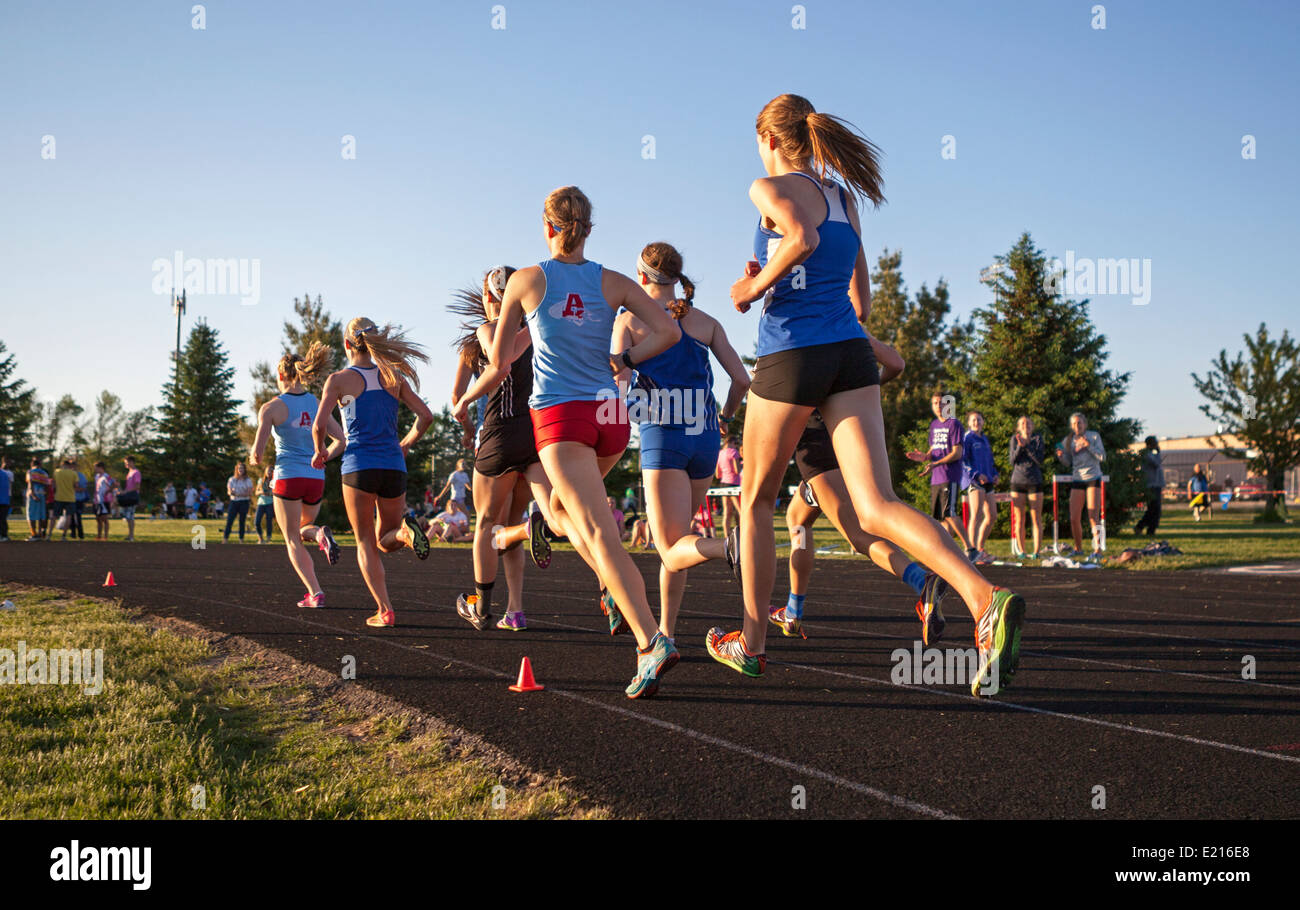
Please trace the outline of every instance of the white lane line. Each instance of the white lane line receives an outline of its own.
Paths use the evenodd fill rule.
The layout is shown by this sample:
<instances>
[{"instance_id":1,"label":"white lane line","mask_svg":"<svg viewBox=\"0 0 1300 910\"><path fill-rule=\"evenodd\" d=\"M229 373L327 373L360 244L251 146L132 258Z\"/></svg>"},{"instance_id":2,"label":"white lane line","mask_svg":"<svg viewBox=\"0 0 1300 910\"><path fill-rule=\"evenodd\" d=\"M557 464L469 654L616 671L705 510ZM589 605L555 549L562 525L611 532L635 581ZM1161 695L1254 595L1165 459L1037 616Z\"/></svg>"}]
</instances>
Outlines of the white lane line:
<instances>
[{"instance_id":1,"label":"white lane line","mask_svg":"<svg viewBox=\"0 0 1300 910\"><path fill-rule=\"evenodd\" d=\"M1277 760L1300 764L1300 756L1287 756L1242 746L1175 733L1130 725L996 699L977 699L973 696L951 692L940 688L896 683L871 677L802 664L768 660L770 664L783 665L886 687L908 689L965 701L976 701L986 705L1082 722L1125 732L1171 739L1179 741Z\"/></svg>"},{"instance_id":2,"label":"white lane line","mask_svg":"<svg viewBox=\"0 0 1300 910\"><path fill-rule=\"evenodd\" d=\"M701 742L731 751L798 774L816 778L920 815L938 819L959 820L960 816L806 765L788 760L684 726L652 717L565 690L547 686L545 692L678 733ZM477 672L508 680L514 678L511 674L427 649L418 648L381 635L365 638L442 661L461 665ZM285 614L234 603L173 592L169 595L261 614L280 620L286 619ZM334 634L341 632L361 637L360 633L297 616L292 618L298 623L326 630Z\"/></svg>"}]
</instances>

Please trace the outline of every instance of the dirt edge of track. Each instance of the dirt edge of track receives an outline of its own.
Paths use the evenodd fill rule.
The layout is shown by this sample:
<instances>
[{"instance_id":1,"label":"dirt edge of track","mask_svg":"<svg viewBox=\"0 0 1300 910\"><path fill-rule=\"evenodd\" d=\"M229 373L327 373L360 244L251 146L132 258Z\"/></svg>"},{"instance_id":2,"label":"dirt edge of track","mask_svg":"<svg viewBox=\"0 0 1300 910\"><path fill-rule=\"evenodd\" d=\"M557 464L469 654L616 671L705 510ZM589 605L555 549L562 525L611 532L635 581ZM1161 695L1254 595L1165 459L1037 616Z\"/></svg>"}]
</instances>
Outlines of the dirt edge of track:
<instances>
[{"instance_id":1,"label":"dirt edge of track","mask_svg":"<svg viewBox=\"0 0 1300 910\"><path fill-rule=\"evenodd\" d=\"M93 598L117 607L128 621L205 643L213 654L205 663L216 667L242 660L253 660L264 681L301 686L310 696L308 711L314 716L330 703L373 717L384 717L406 722L408 739L427 733L439 737L445 758L481 763L508 788L522 790L555 786L571 798L576 809L598 809L616 817L614 812L575 788L569 778L540 773L480 737L354 681L343 680L318 667L244 637L214 631L193 622L173 617L160 617L142 608L129 606L119 598ZM55 586L40 586L75 600L88 596ZM28 585L7 584L16 591L40 589Z\"/></svg>"}]
</instances>

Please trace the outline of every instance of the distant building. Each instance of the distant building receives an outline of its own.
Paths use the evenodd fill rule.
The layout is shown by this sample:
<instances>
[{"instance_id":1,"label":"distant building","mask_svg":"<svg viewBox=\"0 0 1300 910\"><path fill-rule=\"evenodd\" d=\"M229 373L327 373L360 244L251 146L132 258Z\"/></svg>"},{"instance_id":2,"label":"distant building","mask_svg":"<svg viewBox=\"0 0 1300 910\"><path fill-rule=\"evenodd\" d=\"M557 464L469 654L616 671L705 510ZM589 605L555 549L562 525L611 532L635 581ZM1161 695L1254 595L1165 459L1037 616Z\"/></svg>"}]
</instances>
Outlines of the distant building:
<instances>
[{"instance_id":1,"label":"distant building","mask_svg":"<svg viewBox=\"0 0 1300 910\"><path fill-rule=\"evenodd\" d=\"M1159 439L1167 491L1183 492L1194 471L1194 464L1205 464L1213 491L1220 491L1228 484L1235 488L1248 480L1263 485L1266 479L1248 472L1246 460L1230 458L1224 453L1213 434ZM1285 472L1284 485L1287 500L1300 499L1300 466L1294 466ZM1224 434L1221 441L1229 446L1243 449L1249 454L1253 454L1249 448L1233 434ZM1141 452L1146 446L1139 441L1128 448L1133 452Z\"/></svg>"}]
</instances>

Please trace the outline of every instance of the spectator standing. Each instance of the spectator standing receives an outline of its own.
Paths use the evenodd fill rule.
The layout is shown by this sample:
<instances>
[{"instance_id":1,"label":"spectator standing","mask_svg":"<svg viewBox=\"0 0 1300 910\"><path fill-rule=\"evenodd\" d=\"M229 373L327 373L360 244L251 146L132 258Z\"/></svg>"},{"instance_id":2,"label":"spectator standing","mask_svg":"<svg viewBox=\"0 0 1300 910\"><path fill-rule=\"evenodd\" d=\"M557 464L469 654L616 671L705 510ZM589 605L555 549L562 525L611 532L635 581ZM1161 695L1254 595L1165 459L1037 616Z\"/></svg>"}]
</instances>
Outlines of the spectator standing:
<instances>
[{"instance_id":1,"label":"spectator standing","mask_svg":"<svg viewBox=\"0 0 1300 910\"><path fill-rule=\"evenodd\" d=\"M1145 440L1145 448L1141 455L1143 477L1147 495L1145 512L1135 527L1135 534L1140 534L1145 527L1148 536L1152 537L1156 534L1161 517L1163 492L1165 481L1161 455L1156 437L1148 436Z\"/></svg>"},{"instance_id":2,"label":"spectator standing","mask_svg":"<svg viewBox=\"0 0 1300 910\"><path fill-rule=\"evenodd\" d=\"M105 463L101 461L95 463L93 470L93 504L97 527L96 532L96 540L109 540L109 526L111 515L113 492L117 485L115 480L107 471Z\"/></svg>"},{"instance_id":3,"label":"spectator standing","mask_svg":"<svg viewBox=\"0 0 1300 910\"><path fill-rule=\"evenodd\" d=\"M273 541L274 511L274 496L271 470L266 470L257 486L257 504L255 518L255 528L258 533L258 544ZM266 533L262 531L263 518L266 523Z\"/></svg>"},{"instance_id":4,"label":"spectator standing","mask_svg":"<svg viewBox=\"0 0 1300 910\"><path fill-rule=\"evenodd\" d=\"M191 481L188 481L183 496L185 514L187 518L197 518L198 492Z\"/></svg>"},{"instance_id":5,"label":"spectator standing","mask_svg":"<svg viewBox=\"0 0 1300 910\"><path fill-rule=\"evenodd\" d=\"M740 487L742 468L738 437L728 434L719 453L715 474L721 487ZM729 539L733 527L739 527L739 496L725 495L721 497L723 509L724 539Z\"/></svg>"},{"instance_id":6,"label":"spectator standing","mask_svg":"<svg viewBox=\"0 0 1300 910\"><path fill-rule=\"evenodd\" d=\"M972 410L967 415L967 429L962 440L962 485L968 489L968 533L971 543L977 552L975 563L979 565L991 564L994 560L985 547L989 535L996 521L996 506L993 498L995 485L999 475L995 462L991 443L983 431L986 422L981 412Z\"/></svg>"},{"instance_id":7,"label":"spectator standing","mask_svg":"<svg viewBox=\"0 0 1300 910\"><path fill-rule=\"evenodd\" d=\"M127 471L123 492L119 495L117 501L127 525L127 532L126 541L134 541L135 511L140 502L142 483L142 473L136 466L135 460L132 456L128 456L122 461Z\"/></svg>"},{"instance_id":8,"label":"spectator standing","mask_svg":"<svg viewBox=\"0 0 1300 910\"><path fill-rule=\"evenodd\" d=\"M1071 471L1070 516L1074 547L1073 555L1082 554L1082 513L1086 502L1094 543L1095 553L1100 517L1100 490L1102 467L1106 454L1099 433L1088 429L1087 421L1082 413L1076 412L1070 416L1071 432L1057 445L1056 454L1063 465Z\"/></svg>"},{"instance_id":9,"label":"spectator standing","mask_svg":"<svg viewBox=\"0 0 1300 910\"><path fill-rule=\"evenodd\" d=\"M465 469L466 465L465 459L458 459L455 470L449 477L442 491L438 495L437 500L450 489L450 498L447 508L448 512L457 510L468 516L468 509L465 501L466 493L470 486L471 480Z\"/></svg>"},{"instance_id":10,"label":"spectator standing","mask_svg":"<svg viewBox=\"0 0 1300 910\"><path fill-rule=\"evenodd\" d=\"M1200 522L1203 511L1207 520L1212 520L1212 513L1209 497L1209 481L1204 464L1196 463L1194 467L1194 473L1188 484L1189 505L1196 521Z\"/></svg>"},{"instance_id":11,"label":"spectator standing","mask_svg":"<svg viewBox=\"0 0 1300 910\"><path fill-rule=\"evenodd\" d=\"M90 484L85 474L74 463L77 479L75 490L75 500L73 516L76 528L75 532L77 539L84 540L84 531L83 518L86 505L90 497Z\"/></svg>"},{"instance_id":12,"label":"spectator standing","mask_svg":"<svg viewBox=\"0 0 1300 910\"><path fill-rule=\"evenodd\" d=\"M1040 435L1036 433L1033 421L1029 416L1021 416L1017 423L1017 430L1009 443L1009 459L1012 469L1010 484L1012 507L1014 511L1017 540L1021 552L1030 558L1037 558L1042 542L1042 494L1043 478L1042 467L1046 457L1045 445ZM1025 547L1025 528L1026 512L1032 525L1033 543L1032 550Z\"/></svg>"},{"instance_id":13,"label":"spectator standing","mask_svg":"<svg viewBox=\"0 0 1300 910\"><path fill-rule=\"evenodd\" d=\"M54 509L51 517L56 523L56 527L61 526L62 535L60 540L66 540L69 530L73 531L74 540L76 536L73 514L75 509L77 476L73 459L66 456L54 473L54 486L55 492Z\"/></svg>"},{"instance_id":14,"label":"spectator standing","mask_svg":"<svg viewBox=\"0 0 1300 910\"><path fill-rule=\"evenodd\" d=\"M241 460L237 462L232 476L228 479L227 488L229 499L226 515L226 522L223 543L228 542L233 522L237 516L239 523L239 541L244 541L247 519L254 486L252 479L248 475L245 463Z\"/></svg>"},{"instance_id":15,"label":"spectator standing","mask_svg":"<svg viewBox=\"0 0 1300 910\"><path fill-rule=\"evenodd\" d=\"M169 481L164 489L164 497L165 513L168 518L176 518L178 497L173 482Z\"/></svg>"},{"instance_id":16,"label":"spectator standing","mask_svg":"<svg viewBox=\"0 0 1300 910\"><path fill-rule=\"evenodd\" d=\"M912 451L907 453L908 459L921 463L921 474L929 474L931 487L931 514L934 519L944 525L960 543L971 561L975 560L978 552L972 545L958 515L963 452L961 423L953 416L945 416L945 399L952 400L942 389L932 394L931 403L934 418L930 424L928 435L929 452Z\"/></svg>"},{"instance_id":17,"label":"spectator standing","mask_svg":"<svg viewBox=\"0 0 1300 910\"><path fill-rule=\"evenodd\" d=\"M201 481L197 493L198 517L205 520L208 516L208 509L212 494L205 481Z\"/></svg>"},{"instance_id":18,"label":"spectator standing","mask_svg":"<svg viewBox=\"0 0 1300 910\"><path fill-rule=\"evenodd\" d=\"M47 473L41 466L40 458L33 456L26 476L27 488L27 516L30 534L28 541L42 540L44 536L44 527L47 520L46 499L46 490L52 483Z\"/></svg>"},{"instance_id":19,"label":"spectator standing","mask_svg":"<svg viewBox=\"0 0 1300 910\"><path fill-rule=\"evenodd\" d=\"M7 542L9 538L8 517L10 512L13 481L12 463L10 457L6 456L0 459L0 542Z\"/></svg>"}]
</instances>

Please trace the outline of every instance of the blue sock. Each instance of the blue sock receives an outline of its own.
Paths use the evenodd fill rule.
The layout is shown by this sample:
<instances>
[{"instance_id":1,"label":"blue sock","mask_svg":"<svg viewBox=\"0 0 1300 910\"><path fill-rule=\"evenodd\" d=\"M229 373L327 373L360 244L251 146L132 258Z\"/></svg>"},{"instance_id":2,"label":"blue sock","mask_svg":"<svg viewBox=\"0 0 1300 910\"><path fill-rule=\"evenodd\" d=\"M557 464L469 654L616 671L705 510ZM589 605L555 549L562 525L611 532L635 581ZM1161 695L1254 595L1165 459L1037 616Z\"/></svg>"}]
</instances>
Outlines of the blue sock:
<instances>
[{"instance_id":1,"label":"blue sock","mask_svg":"<svg viewBox=\"0 0 1300 910\"><path fill-rule=\"evenodd\" d=\"M787 616L794 619L801 619L803 607L806 595L798 595L790 592L788 599L786 610Z\"/></svg>"},{"instance_id":2,"label":"blue sock","mask_svg":"<svg viewBox=\"0 0 1300 910\"><path fill-rule=\"evenodd\" d=\"M919 564L912 562L907 567L904 572L902 577L904 582L914 589L916 593L921 594L925 582L926 572Z\"/></svg>"}]
</instances>

